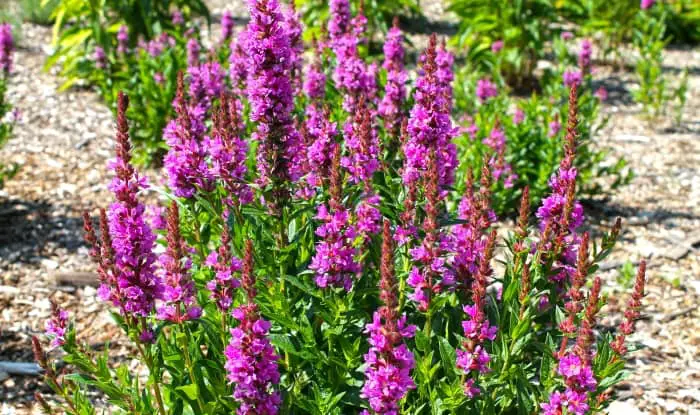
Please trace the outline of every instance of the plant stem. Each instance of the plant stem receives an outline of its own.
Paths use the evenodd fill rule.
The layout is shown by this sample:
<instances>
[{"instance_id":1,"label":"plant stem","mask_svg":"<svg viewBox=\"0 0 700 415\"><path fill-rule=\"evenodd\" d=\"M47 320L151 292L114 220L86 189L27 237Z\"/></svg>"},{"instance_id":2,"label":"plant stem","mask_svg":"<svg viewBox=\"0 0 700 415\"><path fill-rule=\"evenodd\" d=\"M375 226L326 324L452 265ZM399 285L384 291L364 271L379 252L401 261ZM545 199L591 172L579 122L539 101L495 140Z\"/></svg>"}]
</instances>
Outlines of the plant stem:
<instances>
[{"instance_id":1,"label":"plant stem","mask_svg":"<svg viewBox=\"0 0 700 415\"><path fill-rule=\"evenodd\" d=\"M189 345L192 344L189 328L184 327L184 331L186 338L186 343L184 346L183 344L185 363L189 373L192 384L197 385L191 358L189 351ZM197 401L199 408L199 412L202 414L205 406L202 400L201 395L198 390L197 395Z\"/></svg>"},{"instance_id":2,"label":"plant stem","mask_svg":"<svg viewBox=\"0 0 700 415\"><path fill-rule=\"evenodd\" d=\"M154 392L158 406L159 412L160 415L166 415L165 408L162 398L161 392L157 381L154 374L153 365L153 361L149 354L147 354L141 343L137 342L137 346L139 351L143 358L149 370L149 374L153 383Z\"/></svg>"}]
</instances>

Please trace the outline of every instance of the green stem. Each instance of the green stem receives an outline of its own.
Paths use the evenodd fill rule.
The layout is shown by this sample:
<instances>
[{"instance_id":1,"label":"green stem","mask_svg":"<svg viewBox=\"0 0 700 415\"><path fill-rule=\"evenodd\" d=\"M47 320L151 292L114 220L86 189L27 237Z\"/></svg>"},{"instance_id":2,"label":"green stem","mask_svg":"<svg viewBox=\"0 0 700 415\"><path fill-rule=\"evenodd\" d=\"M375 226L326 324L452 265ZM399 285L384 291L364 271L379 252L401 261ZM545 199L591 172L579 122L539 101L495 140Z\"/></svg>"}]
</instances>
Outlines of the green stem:
<instances>
[{"instance_id":1,"label":"green stem","mask_svg":"<svg viewBox=\"0 0 700 415\"><path fill-rule=\"evenodd\" d=\"M192 384L197 385L194 369L192 362L191 356L189 352L189 345L192 344L190 332L188 328L184 326L184 331L186 338L186 343L183 347L184 351L185 364L189 373ZM203 413L203 410L205 406L202 400L201 395L198 390L197 397L197 401L199 408L199 413Z\"/></svg>"},{"instance_id":2,"label":"green stem","mask_svg":"<svg viewBox=\"0 0 700 415\"><path fill-rule=\"evenodd\" d=\"M153 361L149 354L147 354L143 346L140 342L136 342L139 351L143 358L149 370L149 375L153 383L154 392L158 406L159 412L160 415L166 415L165 408L162 397L159 385L157 380L155 376L153 365Z\"/></svg>"}]
</instances>

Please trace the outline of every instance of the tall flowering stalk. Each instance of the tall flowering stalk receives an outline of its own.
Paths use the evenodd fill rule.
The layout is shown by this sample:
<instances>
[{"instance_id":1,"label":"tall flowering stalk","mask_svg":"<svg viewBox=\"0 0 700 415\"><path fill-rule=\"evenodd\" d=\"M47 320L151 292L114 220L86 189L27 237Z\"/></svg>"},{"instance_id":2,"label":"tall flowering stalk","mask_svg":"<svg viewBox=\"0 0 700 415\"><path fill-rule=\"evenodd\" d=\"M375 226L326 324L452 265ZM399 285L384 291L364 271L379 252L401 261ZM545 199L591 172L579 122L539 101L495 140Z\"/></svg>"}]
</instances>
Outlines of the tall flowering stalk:
<instances>
[{"instance_id":1,"label":"tall flowering stalk","mask_svg":"<svg viewBox=\"0 0 700 415\"><path fill-rule=\"evenodd\" d=\"M404 117L403 107L406 97L406 88L405 84L408 78L408 75L404 67L405 52L403 46L403 37L401 31L398 26L398 18L395 18L392 27L387 34L383 48L384 54L384 62L382 66L387 72L387 77L384 94L377 108L379 114L384 121L384 127L391 137L398 137L401 124Z\"/></svg>"},{"instance_id":2,"label":"tall flowering stalk","mask_svg":"<svg viewBox=\"0 0 700 415\"><path fill-rule=\"evenodd\" d=\"M68 320L68 313L59 307L57 303L52 300L51 303L51 318L45 322L45 328L46 334L51 340L50 346L53 348L62 347L65 343L65 337L67 333L69 321Z\"/></svg>"},{"instance_id":3,"label":"tall flowering stalk","mask_svg":"<svg viewBox=\"0 0 700 415\"><path fill-rule=\"evenodd\" d=\"M120 92L118 102L116 148L116 159L110 163L110 167L116 174L108 188L114 193L116 200L110 207L107 215L112 248L114 252L114 264L112 268L116 285L102 285L99 294L104 300L111 299L119 303L124 312L135 317L148 317L155 307L155 301L162 293L162 283L155 273L156 256L153 251L155 236L145 220L145 206L138 201L137 195L139 191L147 187L145 178L139 175L131 164L131 151L126 114L129 99Z\"/></svg>"},{"instance_id":4,"label":"tall flowering stalk","mask_svg":"<svg viewBox=\"0 0 700 415\"><path fill-rule=\"evenodd\" d=\"M12 69L12 57L14 49L14 38L12 34L12 26L8 23L0 24L0 71L6 78Z\"/></svg>"},{"instance_id":5,"label":"tall flowering stalk","mask_svg":"<svg viewBox=\"0 0 700 415\"><path fill-rule=\"evenodd\" d=\"M406 283L413 288L413 292L407 297L415 302L418 310L428 314L428 326L432 311L431 306L433 296L453 286L455 282L454 271L448 266L446 256L447 237L441 233L438 224L438 217L440 206L438 167L434 151L428 155L428 171L425 180L425 219L423 225L424 236L421 244L410 250L410 254L415 264L411 270Z\"/></svg>"},{"instance_id":6,"label":"tall flowering stalk","mask_svg":"<svg viewBox=\"0 0 700 415\"><path fill-rule=\"evenodd\" d=\"M292 0L283 12L284 18L284 28L290 40L291 54L292 63L291 64L291 77L295 96L300 92L302 85L302 74L303 62L304 44L302 36L303 34L303 28L301 22L301 17L295 8L295 4Z\"/></svg>"},{"instance_id":7,"label":"tall flowering stalk","mask_svg":"<svg viewBox=\"0 0 700 415\"><path fill-rule=\"evenodd\" d=\"M496 217L490 206L490 173L486 165L482 172L480 190L475 194L473 183L473 178L470 173L467 178L466 191L458 207L458 218L465 222L455 226L450 236L451 250L454 254L452 261L452 266L454 270L457 284L468 293L471 289L473 278L478 273L479 265L484 259L487 243L488 230L495 221Z\"/></svg>"},{"instance_id":8,"label":"tall flowering stalk","mask_svg":"<svg viewBox=\"0 0 700 415\"><path fill-rule=\"evenodd\" d=\"M361 10L349 23L338 24L337 35L333 34L335 26L332 24L336 21L344 21L345 14L332 15L329 25L329 31L331 35L331 47L336 57L336 64L333 75L333 80L337 88L344 92L343 107L347 113L354 114L362 96L369 102L374 102L377 90L376 79L378 68L375 64L367 65L359 54L359 45L365 41L364 34L367 21ZM340 32L340 26L345 26L344 31ZM345 10L345 5L338 10Z\"/></svg>"},{"instance_id":9,"label":"tall flowering stalk","mask_svg":"<svg viewBox=\"0 0 700 415\"><path fill-rule=\"evenodd\" d=\"M249 239L246 245L245 258L241 277L242 287L246 294L246 303L237 308L233 312L234 318L239 321L239 326L231 330L231 340L225 351L226 362L225 367L228 373L229 382L235 383L233 397L240 405L237 411L237 415L274 415L278 413L281 402L280 394L273 389L279 382L280 376L277 364L278 357L275 352L267 337L271 324L260 316L255 301L256 292L253 265L253 250L252 243Z\"/></svg>"},{"instance_id":10,"label":"tall flowering stalk","mask_svg":"<svg viewBox=\"0 0 700 415\"><path fill-rule=\"evenodd\" d=\"M210 191L214 188L214 178L207 161L207 150L203 141L206 128L204 121L206 111L204 107L190 105L185 95L184 75L179 74L177 94L174 105L177 117L169 122L164 131L164 138L170 148L164 160L164 164L168 177L168 184L177 197L192 198L198 190Z\"/></svg>"},{"instance_id":11,"label":"tall flowering stalk","mask_svg":"<svg viewBox=\"0 0 700 415\"><path fill-rule=\"evenodd\" d=\"M218 251L213 251L207 258L206 265L212 267L215 273L214 278L207 283L207 289L211 292L211 297L219 309L224 315L228 313L233 305L235 291L240 285L240 281L236 278L236 274L242 270L243 263L231 254L231 241L228 227L224 226Z\"/></svg>"},{"instance_id":12,"label":"tall flowering stalk","mask_svg":"<svg viewBox=\"0 0 700 415\"><path fill-rule=\"evenodd\" d=\"M349 181L352 183L364 183L368 186L371 181L373 174L380 168L379 153L379 143L377 131L373 127L373 118L365 100L361 98L355 115L354 120L350 120L344 125L345 139L345 144L348 155L341 159L341 165L349 171Z\"/></svg>"},{"instance_id":13,"label":"tall flowering stalk","mask_svg":"<svg viewBox=\"0 0 700 415\"><path fill-rule=\"evenodd\" d=\"M238 33L237 37L232 36L230 44L229 69L229 75L232 87L232 91L237 95L245 94L246 86L246 80L248 76L248 57L246 52L245 45L247 42L247 32L245 28Z\"/></svg>"},{"instance_id":14,"label":"tall flowering stalk","mask_svg":"<svg viewBox=\"0 0 700 415\"><path fill-rule=\"evenodd\" d=\"M157 312L158 318L176 323L197 319L201 316L202 310L197 303L194 282L190 276L191 260L184 255L187 247L180 233L179 226L179 210L176 202L172 202L168 209L167 228L167 248L165 253L160 256L159 260L162 273L161 277L164 285L163 296L164 303L159 306Z\"/></svg>"},{"instance_id":15,"label":"tall flowering stalk","mask_svg":"<svg viewBox=\"0 0 700 415\"><path fill-rule=\"evenodd\" d=\"M330 199L327 205L323 204L318 207L316 218L323 223L316 229L316 235L322 239L316 246L316 252L308 268L315 272L315 282L320 288L335 287L347 290L351 289L355 278L359 275L361 268L355 259L358 251L353 246L353 242L356 236L356 231L351 222L351 213L342 205L342 173L340 169L340 149L338 145L335 151L332 167L329 187Z\"/></svg>"},{"instance_id":16,"label":"tall flowering stalk","mask_svg":"<svg viewBox=\"0 0 700 415\"><path fill-rule=\"evenodd\" d=\"M598 303L601 289L601 281L598 276L594 281L590 291L584 317L580 323L577 345L571 350L565 351L567 337L564 337L562 351L559 356L559 361L557 372L563 379L566 387L563 393L555 390L550 396L549 401L541 404L544 415L561 415L565 409L568 414L583 415L589 412L589 394L595 391L598 383L591 367L591 352L590 348L593 341L593 329L599 307Z\"/></svg>"},{"instance_id":17,"label":"tall flowering stalk","mask_svg":"<svg viewBox=\"0 0 700 415\"><path fill-rule=\"evenodd\" d=\"M382 304L379 310L374 312L372 322L366 325L365 332L369 334L370 349L363 359L367 367L365 371L365 382L362 388L361 397L367 399L374 414L398 414L400 400L404 398L408 391L415 388L415 384L411 376L411 371L414 367L414 356L405 344L404 339L413 338L417 327L406 323L406 314L399 315L398 284L394 272L394 255L391 231L389 221L385 219L383 226L383 238L381 254L381 277L379 285ZM365 410L362 414L368 415L371 413Z\"/></svg>"},{"instance_id":18,"label":"tall flowering stalk","mask_svg":"<svg viewBox=\"0 0 700 415\"><path fill-rule=\"evenodd\" d=\"M224 188L228 194L226 201L229 206L236 206L249 203L253 200L253 193L246 180L247 168L247 159L248 145L246 141L241 138L245 128L242 115L242 105L240 101L227 95L222 95L220 99L220 105L214 114L213 121L212 135L205 141L211 160L213 174L223 182Z\"/></svg>"},{"instance_id":19,"label":"tall flowering stalk","mask_svg":"<svg viewBox=\"0 0 700 415\"><path fill-rule=\"evenodd\" d=\"M496 232L494 229L489 235L484 248L483 256L479 262L479 268L471 284L471 294L472 304L464 306L463 309L468 318L462 322L465 339L461 349L457 349L457 356L456 365L468 376L464 385L464 392L471 399L480 393L480 388L476 384L477 375L489 372L490 357L484 346L484 342L496 340L497 327L490 325L486 315L486 288L492 272L490 262L493 256L496 236Z\"/></svg>"},{"instance_id":20,"label":"tall flowering stalk","mask_svg":"<svg viewBox=\"0 0 700 415\"><path fill-rule=\"evenodd\" d=\"M305 123L305 128L306 156L308 167L306 182L312 187L322 187L324 183L330 175L333 155L338 145L335 140L339 133L336 123L330 120L330 112L328 109L322 110L318 110L314 104L309 109Z\"/></svg>"},{"instance_id":21,"label":"tall flowering stalk","mask_svg":"<svg viewBox=\"0 0 700 415\"><path fill-rule=\"evenodd\" d=\"M429 45L421 58L422 69L421 74L416 83L416 89L414 94L415 104L410 112L408 124L408 138L403 146L405 161L403 173L403 179L406 184L414 182L427 171L427 155L434 151L438 168L439 182L440 186L450 186L454 180L454 172L457 165L456 146L451 141L456 132L450 120L449 106L446 100L445 84L438 77L436 35L430 37Z\"/></svg>"},{"instance_id":22,"label":"tall flowering stalk","mask_svg":"<svg viewBox=\"0 0 700 415\"><path fill-rule=\"evenodd\" d=\"M286 196L285 183L299 178L300 138L293 124L292 113L294 107L291 75L294 63L290 36L284 25L284 19L277 0L249 0L251 20L248 26L245 47L249 65L247 84L247 93L251 108L250 115L251 120L258 123L253 137L259 141L257 157L261 184L272 184L273 190L272 210L274 214L279 214L279 205Z\"/></svg>"},{"instance_id":23,"label":"tall flowering stalk","mask_svg":"<svg viewBox=\"0 0 700 415\"><path fill-rule=\"evenodd\" d=\"M625 311L623 321L620 325L618 334L612 343L611 348L620 356L624 355L627 351L625 344L625 339L634 332L634 327L636 319L640 316L641 301L644 295L646 267L646 261L641 261L635 280L634 290Z\"/></svg>"}]
</instances>

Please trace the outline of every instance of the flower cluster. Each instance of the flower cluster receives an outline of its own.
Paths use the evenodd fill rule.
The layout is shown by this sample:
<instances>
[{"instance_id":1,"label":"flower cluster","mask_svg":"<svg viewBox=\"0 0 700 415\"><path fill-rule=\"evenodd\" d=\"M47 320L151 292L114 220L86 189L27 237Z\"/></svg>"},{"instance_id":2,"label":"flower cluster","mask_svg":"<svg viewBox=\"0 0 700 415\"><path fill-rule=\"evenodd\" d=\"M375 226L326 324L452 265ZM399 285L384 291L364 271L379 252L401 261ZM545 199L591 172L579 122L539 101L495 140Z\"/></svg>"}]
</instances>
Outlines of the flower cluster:
<instances>
[{"instance_id":1,"label":"flower cluster","mask_svg":"<svg viewBox=\"0 0 700 415\"><path fill-rule=\"evenodd\" d=\"M457 356L456 365L469 376L466 380L464 386L465 395L472 398L480 393L480 388L476 386L476 374L483 374L489 372L490 357L484 346L485 340L494 341L497 333L497 327L490 325L485 313L486 300L486 288L492 271L490 263L492 258L495 244L496 234L493 230L488 238L483 252L483 256L479 262L479 269L474 275L471 285L471 294L472 304L464 306L463 310L469 318L461 323L465 338L462 349L457 350Z\"/></svg>"},{"instance_id":2,"label":"flower cluster","mask_svg":"<svg viewBox=\"0 0 700 415\"><path fill-rule=\"evenodd\" d=\"M570 353L561 358L558 366L557 373L563 377L567 387L564 392L556 391L550 396L549 402L540 404L544 415L557 415L562 414L565 409L567 414L578 415L583 415L587 413L589 408L588 399L588 393L595 390L597 383L590 366L583 361L576 354Z\"/></svg>"},{"instance_id":3,"label":"flower cluster","mask_svg":"<svg viewBox=\"0 0 700 415\"><path fill-rule=\"evenodd\" d=\"M232 307L236 288L240 287L240 282L234 275L241 271L243 266L242 262L231 254L231 242L228 228L224 227L221 237L220 245L218 251L212 251L206 259L205 265L213 268L215 275L213 279L208 282L206 287L211 292L211 297L221 312L228 312Z\"/></svg>"},{"instance_id":4,"label":"flower cluster","mask_svg":"<svg viewBox=\"0 0 700 415\"><path fill-rule=\"evenodd\" d=\"M252 243L248 241L242 275L242 286L247 295L247 303L237 308L233 311L234 318L239 321L239 325L231 331L231 340L225 351L226 362L225 367L227 371L229 381L235 384L233 397L241 404L237 410L237 415L274 415L278 413L281 400L279 392L274 391L274 386L279 382L280 376L277 364L278 357L267 337L271 324L260 316L254 301L255 295L255 282L253 271Z\"/></svg>"},{"instance_id":5,"label":"flower cluster","mask_svg":"<svg viewBox=\"0 0 700 415\"><path fill-rule=\"evenodd\" d=\"M12 69L12 56L14 48L14 39L12 33L12 26L8 23L4 23L0 25L0 70L6 77Z\"/></svg>"},{"instance_id":6,"label":"flower cluster","mask_svg":"<svg viewBox=\"0 0 700 415\"><path fill-rule=\"evenodd\" d=\"M51 318L45 322L45 328L46 334L51 340L50 347L55 348L60 347L65 344L65 337L67 333L69 321L68 320L68 312L62 309L60 309L56 303L52 301L51 304Z\"/></svg>"},{"instance_id":7,"label":"flower cluster","mask_svg":"<svg viewBox=\"0 0 700 415\"><path fill-rule=\"evenodd\" d=\"M476 95L482 103L486 102L491 98L498 96L498 91L497 87L494 83L487 79L481 79L477 82L476 91Z\"/></svg>"},{"instance_id":8,"label":"flower cluster","mask_svg":"<svg viewBox=\"0 0 700 415\"><path fill-rule=\"evenodd\" d=\"M182 323L183 321L197 319L201 316L202 310L196 302L194 282L189 274L192 261L184 256L187 248L180 234L179 226L179 210L176 203L171 203L168 209L167 230L167 248L165 253L160 256L159 260L162 273L161 278L163 282L163 292L162 299L164 303L158 306L157 317L162 320L166 320L176 323Z\"/></svg>"},{"instance_id":9,"label":"flower cluster","mask_svg":"<svg viewBox=\"0 0 700 415\"><path fill-rule=\"evenodd\" d=\"M291 74L294 63L290 35L283 24L284 20L277 0L249 0L249 8L251 20L246 30L245 43L244 47L249 68L247 82L247 91L251 109L250 114L251 121L259 123L253 137L259 141L258 152L258 164L261 183L295 181L299 176L298 168L300 153L299 149L300 141L299 133L294 127L291 115L294 106Z\"/></svg>"},{"instance_id":10,"label":"flower cluster","mask_svg":"<svg viewBox=\"0 0 700 415\"><path fill-rule=\"evenodd\" d=\"M454 171L457 166L456 146L451 141L456 132L451 123L449 106L446 102L446 86L438 75L436 38L433 34L428 47L421 58L422 72L416 83L416 89L414 95L415 104L410 112L408 124L408 139L404 142L403 151L405 158L405 163L402 175L405 183L409 184L416 181L427 169L427 157L431 152L435 154L440 186L450 186L454 180Z\"/></svg>"},{"instance_id":11,"label":"flower cluster","mask_svg":"<svg viewBox=\"0 0 700 415\"><path fill-rule=\"evenodd\" d=\"M340 170L340 150L337 146L334 156L330 181L330 189L331 199L327 206L322 204L318 208L316 219L323 223L316 229L316 235L322 239L316 246L316 252L309 266L315 273L315 282L320 288L335 287L340 287L348 290L352 287L354 279L359 275L361 268L355 259L358 251L353 246L353 241L357 234L355 228L351 222L351 214L341 203L342 183L342 174Z\"/></svg>"},{"instance_id":12,"label":"flower cluster","mask_svg":"<svg viewBox=\"0 0 700 415\"><path fill-rule=\"evenodd\" d=\"M177 117L169 122L164 131L164 138L169 147L169 151L164 160L164 164L168 177L169 185L177 197L192 198L199 189L208 191L213 190L214 178L207 161L207 150L204 143L206 107L196 104L192 105L186 97L183 74L178 76L178 89L174 104Z\"/></svg>"},{"instance_id":13,"label":"flower cluster","mask_svg":"<svg viewBox=\"0 0 700 415\"><path fill-rule=\"evenodd\" d=\"M410 373L414 366L414 357L412 353L407 347L403 340L414 336L417 327L406 324L406 315L398 315L397 281L395 277L393 264L394 258L391 232L389 222L385 219L383 227L383 235L380 288L380 294L383 304L381 308L373 314L372 322L366 325L365 330L369 337L370 348L364 359L366 365L365 376L366 380L361 391L361 396L367 400L375 414L398 414L399 407L398 403L410 389L415 389L415 384ZM369 415L368 411L362 413Z\"/></svg>"},{"instance_id":14,"label":"flower cluster","mask_svg":"<svg viewBox=\"0 0 700 415\"><path fill-rule=\"evenodd\" d=\"M138 317L148 316L154 308L156 299L160 297L163 289L161 281L155 273L156 256L153 251L155 236L145 220L145 206L137 200L137 193L146 186L146 180L138 174L131 164L130 147L126 114L128 99L125 95L120 94L118 106L116 149L117 158L109 164L116 174L109 187L117 200L109 207L108 216L109 235L111 239L111 248L106 246L102 249L114 252L104 256L104 260L113 261L109 266L111 272L110 281L103 281L98 293L103 300L109 300L120 307L124 313Z\"/></svg>"},{"instance_id":15,"label":"flower cluster","mask_svg":"<svg viewBox=\"0 0 700 415\"><path fill-rule=\"evenodd\" d=\"M405 84L408 78L407 73L404 68L404 59L405 53L402 42L402 33L398 26L398 19L395 19L393 26L387 34L383 49L384 53L384 60L383 67L387 72L387 78L385 88L385 92L377 108L379 114L384 120L384 126L387 131L396 137L404 116L402 107L406 98L406 88Z\"/></svg>"}]
</instances>

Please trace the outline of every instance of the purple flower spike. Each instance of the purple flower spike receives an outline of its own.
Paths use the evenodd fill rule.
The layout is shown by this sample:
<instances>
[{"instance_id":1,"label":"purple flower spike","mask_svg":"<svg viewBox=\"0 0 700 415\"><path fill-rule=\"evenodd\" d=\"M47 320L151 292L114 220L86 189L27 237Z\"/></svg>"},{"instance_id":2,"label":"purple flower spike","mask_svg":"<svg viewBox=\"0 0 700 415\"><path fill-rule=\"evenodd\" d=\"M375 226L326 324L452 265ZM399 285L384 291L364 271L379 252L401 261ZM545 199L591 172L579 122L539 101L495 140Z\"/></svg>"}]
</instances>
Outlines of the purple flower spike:
<instances>
[{"instance_id":1,"label":"purple flower spike","mask_svg":"<svg viewBox=\"0 0 700 415\"><path fill-rule=\"evenodd\" d=\"M50 319L46 321L45 325L46 335L51 338L50 346L54 348L62 347L65 343L65 335L67 334L68 324L68 312L60 308L52 299L51 304L52 315Z\"/></svg>"},{"instance_id":2,"label":"purple flower spike","mask_svg":"<svg viewBox=\"0 0 700 415\"><path fill-rule=\"evenodd\" d=\"M405 164L402 174L404 183L409 184L417 181L427 170L427 157L432 150L436 153L440 186L450 186L454 180L454 171L457 166L456 147L452 140L458 130L452 126L449 110L450 106L445 100L448 94L445 90L444 75L439 76L438 72L436 43L438 39L433 34L429 45L421 59L422 65L421 74L416 83L416 90L414 94L415 104L410 113L408 123L408 139L404 142L403 151L405 158Z\"/></svg>"},{"instance_id":3,"label":"purple flower spike","mask_svg":"<svg viewBox=\"0 0 700 415\"><path fill-rule=\"evenodd\" d=\"M225 10L222 15L221 20L221 39L222 43L228 42L231 38L233 33L234 23L233 16L229 10Z\"/></svg>"},{"instance_id":4,"label":"purple flower spike","mask_svg":"<svg viewBox=\"0 0 700 415\"><path fill-rule=\"evenodd\" d=\"M120 92L118 102L116 159L110 163L110 167L116 174L109 187L117 199L109 208L109 233L111 237L114 262L112 273L116 278L116 286L102 286L101 292L111 298L122 308L123 312L136 317L148 317L154 308L155 301L163 292L160 279L155 275L156 256L153 252L155 237L150 227L146 224L145 206L137 200L137 193L146 186L145 178L139 176L131 164L130 147L126 114L128 98Z\"/></svg>"},{"instance_id":5,"label":"purple flower spike","mask_svg":"<svg viewBox=\"0 0 700 415\"><path fill-rule=\"evenodd\" d=\"M0 69L6 76L12 69L12 56L14 49L14 39L12 33L12 28L9 23L0 24Z\"/></svg>"},{"instance_id":6,"label":"purple flower spike","mask_svg":"<svg viewBox=\"0 0 700 415\"><path fill-rule=\"evenodd\" d=\"M300 175L300 159L303 152L299 151L300 137L293 124L292 113L294 107L291 74L293 66L292 46L289 32L285 30L284 18L277 0L249 0L249 6L251 18L245 38L245 49L249 64L247 91L251 108L250 115L251 120L259 123L253 137L260 142L257 155L261 183L266 184L272 181L279 184L289 181L296 181Z\"/></svg>"},{"instance_id":7,"label":"purple flower spike","mask_svg":"<svg viewBox=\"0 0 700 415\"><path fill-rule=\"evenodd\" d=\"M413 355L404 342L404 339L413 338L417 327L406 323L406 314L399 316L399 305L396 291L397 283L394 273L394 256L391 231L389 222L385 219L383 229L383 236L381 268L380 295L383 304L378 311L374 313L372 322L366 325L365 331L369 336L368 340L370 348L364 359L366 365L365 376L365 382L362 388L361 397L366 398L375 414L398 414L400 400L404 398L408 391L416 387L410 373L415 364Z\"/></svg>"},{"instance_id":8,"label":"purple flower spike","mask_svg":"<svg viewBox=\"0 0 700 415\"><path fill-rule=\"evenodd\" d=\"M273 388L279 383L280 377L277 362L279 358L275 352L267 336L272 325L260 316L257 306L254 302L256 292L253 271L252 243L248 240L241 281L247 296L247 302L233 311L234 318L240 322L238 326L231 330L231 341L225 350L227 377L229 381L235 384L233 396L235 400L239 402L238 415L274 415L278 414L281 401L280 394Z\"/></svg>"},{"instance_id":9,"label":"purple flower spike","mask_svg":"<svg viewBox=\"0 0 700 415\"><path fill-rule=\"evenodd\" d=\"M401 123L405 115L402 108L406 97L406 88L405 84L408 78L407 73L404 68L404 60L405 52L402 44L403 40L402 34L398 26L398 19L395 19L393 27L389 30L384 46L384 52L385 58L383 66L387 71L387 81L385 87L385 94L378 106L378 112L384 121L385 129L395 136L398 136Z\"/></svg>"},{"instance_id":10,"label":"purple flower spike","mask_svg":"<svg viewBox=\"0 0 700 415\"><path fill-rule=\"evenodd\" d=\"M191 198L198 190L211 191L214 186L214 178L207 162L207 154L203 140L206 127L204 123L205 110L200 106L191 107L186 101L184 89L184 79L181 72L178 76L178 91L174 104L177 114L177 118L169 122L164 131L164 138L170 148L165 158L164 163L168 178L169 185L177 197Z\"/></svg>"},{"instance_id":11,"label":"purple flower spike","mask_svg":"<svg viewBox=\"0 0 700 415\"><path fill-rule=\"evenodd\" d=\"M122 25L119 29L117 35L117 41L118 43L117 52L124 55L127 51L129 38L128 28L126 25Z\"/></svg>"}]
</instances>

